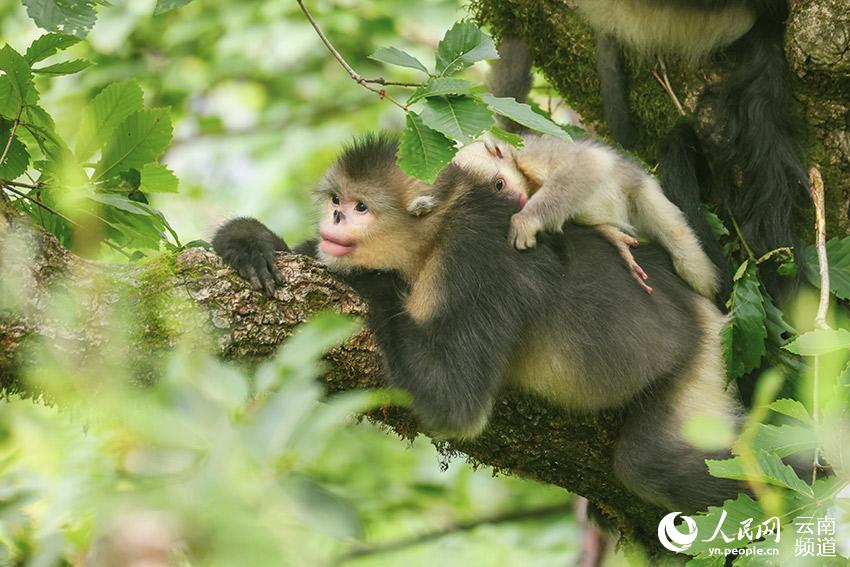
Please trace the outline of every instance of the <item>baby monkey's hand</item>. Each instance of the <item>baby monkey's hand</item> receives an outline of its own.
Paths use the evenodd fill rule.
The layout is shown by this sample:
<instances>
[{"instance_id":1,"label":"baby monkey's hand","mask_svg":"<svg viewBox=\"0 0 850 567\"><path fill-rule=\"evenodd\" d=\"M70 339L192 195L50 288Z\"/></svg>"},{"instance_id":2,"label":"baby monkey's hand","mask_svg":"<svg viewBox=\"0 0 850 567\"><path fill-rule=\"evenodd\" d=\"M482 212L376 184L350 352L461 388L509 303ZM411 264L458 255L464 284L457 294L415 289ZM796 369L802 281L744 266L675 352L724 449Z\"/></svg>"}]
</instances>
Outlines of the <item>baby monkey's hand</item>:
<instances>
[{"instance_id":1,"label":"baby monkey's hand","mask_svg":"<svg viewBox=\"0 0 850 567\"><path fill-rule=\"evenodd\" d=\"M520 211L512 216L508 240L510 244L514 246L519 250L524 250L536 246L536 235L543 229L542 222L536 217Z\"/></svg>"}]
</instances>

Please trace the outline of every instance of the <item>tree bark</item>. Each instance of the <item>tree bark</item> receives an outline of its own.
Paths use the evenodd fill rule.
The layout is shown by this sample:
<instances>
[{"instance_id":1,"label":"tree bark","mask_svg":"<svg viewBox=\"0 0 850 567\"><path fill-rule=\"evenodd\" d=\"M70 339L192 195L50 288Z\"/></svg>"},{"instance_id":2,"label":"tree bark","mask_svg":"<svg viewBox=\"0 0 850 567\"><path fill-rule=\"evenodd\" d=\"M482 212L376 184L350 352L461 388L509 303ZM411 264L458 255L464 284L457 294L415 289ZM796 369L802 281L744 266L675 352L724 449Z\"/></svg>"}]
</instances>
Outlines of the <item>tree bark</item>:
<instances>
[{"instance_id":1,"label":"tree bark","mask_svg":"<svg viewBox=\"0 0 850 567\"><path fill-rule=\"evenodd\" d=\"M102 352L104 345L121 347L141 383L156 378L161 353L173 347L183 334L208 332L214 349L221 357L250 364L272 355L297 326L321 309L362 317L366 312L363 300L309 257L281 253L277 261L285 280L272 299L254 291L213 253L199 248L158 256L140 263L118 266L85 261L64 248L52 237L7 209L5 219L0 215L0 273L4 279L0 307L0 388L4 394L41 395L36 382L27 381L26 367L45 352L38 347L45 344L53 355L84 362ZM554 484L587 497L618 532L656 552L659 548L655 532L662 511L640 502L619 485L611 473L611 448L622 421L617 412L572 417L532 396L509 390L499 399L490 425L484 435L474 441L456 442L434 441L447 459L463 454L475 465L488 465L495 471ZM365 329L326 356L330 368L324 379L330 392L383 385L381 358L371 334ZM420 429L412 415L402 408L383 407L368 417L389 425L403 438L414 438ZM57 297L75 297L79 304L73 317L56 316ZM115 322L120 315L129 330L117 337Z\"/></svg>"},{"instance_id":2,"label":"tree bark","mask_svg":"<svg viewBox=\"0 0 850 567\"><path fill-rule=\"evenodd\" d=\"M845 0L790 0L791 11L786 30L786 55L795 80L796 116L804 125L801 143L810 164L819 167L825 182L827 227L832 236L850 234L850 98L850 3ZM574 11L570 0L472 0L470 10L480 22L489 24L495 36L512 35L524 38L530 47L534 63L573 109L580 114L585 125L602 136L611 134L602 120L602 106L595 64L595 40L591 30ZM657 163L659 142L680 117L672 101L652 75L654 63L630 61L630 105L640 137L634 152L651 164ZM707 82L716 81L725 71L722 57L717 57L698 67L689 66L672 59L665 62L669 79L678 98L687 110L693 111L698 96ZM710 140L710 117L699 116L703 139ZM808 206L802 233L810 236L814 215Z\"/></svg>"}]
</instances>

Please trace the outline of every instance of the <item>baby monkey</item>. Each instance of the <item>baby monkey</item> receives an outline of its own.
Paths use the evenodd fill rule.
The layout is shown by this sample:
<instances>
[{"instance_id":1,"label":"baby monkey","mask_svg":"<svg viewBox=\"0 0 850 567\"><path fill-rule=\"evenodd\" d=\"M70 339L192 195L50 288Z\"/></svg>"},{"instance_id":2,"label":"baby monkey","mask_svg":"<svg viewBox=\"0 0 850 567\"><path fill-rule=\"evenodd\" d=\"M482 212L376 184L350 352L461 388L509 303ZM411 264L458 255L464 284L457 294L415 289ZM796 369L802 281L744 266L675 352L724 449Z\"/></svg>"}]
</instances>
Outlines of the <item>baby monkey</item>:
<instances>
[{"instance_id":1,"label":"baby monkey","mask_svg":"<svg viewBox=\"0 0 850 567\"><path fill-rule=\"evenodd\" d=\"M465 170L491 181L493 189L513 197L521 210L512 216L508 241L520 250L536 246L536 235L542 231L560 231L567 221L596 228L614 245L629 267L635 280L650 294L652 289L646 282L648 276L635 260L630 249L639 243L635 235L646 236L667 250L680 277L705 298L713 298L717 289L717 279L714 265L705 253L681 210L667 199L655 178L641 169L638 165L608 146L589 140L567 142L553 136L524 134L522 149L489 138L469 144L460 149L452 162ZM411 201L409 211L414 214L426 214L443 196L426 193Z\"/></svg>"}]
</instances>

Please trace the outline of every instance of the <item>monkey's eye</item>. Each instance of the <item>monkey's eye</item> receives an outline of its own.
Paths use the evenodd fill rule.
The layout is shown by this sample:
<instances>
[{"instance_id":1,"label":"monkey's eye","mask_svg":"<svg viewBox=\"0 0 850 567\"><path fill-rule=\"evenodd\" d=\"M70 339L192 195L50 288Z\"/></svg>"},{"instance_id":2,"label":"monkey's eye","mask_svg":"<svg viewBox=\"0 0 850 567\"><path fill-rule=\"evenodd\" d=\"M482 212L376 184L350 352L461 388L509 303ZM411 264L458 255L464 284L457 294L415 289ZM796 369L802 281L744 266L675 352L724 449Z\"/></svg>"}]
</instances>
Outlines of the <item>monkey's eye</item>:
<instances>
[{"instance_id":1,"label":"monkey's eye","mask_svg":"<svg viewBox=\"0 0 850 567\"><path fill-rule=\"evenodd\" d=\"M501 177L496 179L494 184L495 188L497 191L501 191L505 188L506 184L505 180Z\"/></svg>"},{"instance_id":2,"label":"monkey's eye","mask_svg":"<svg viewBox=\"0 0 850 567\"><path fill-rule=\"evenodd\" d=\"M340 204L340 200L337 194L331 194L331 200L334 205L338 205Z\"/></svg>"},{"instance_id":3,"label":"monkey's eye","mask_svg":"<svg viewBox=\"0 0 850 567\"><path fill-rule=\"evenodd\" d=\"M368 209L367 205L362 202L358 201L354 207L355 211L362 213L365 213Z\"/></svg>"}]
</instances>

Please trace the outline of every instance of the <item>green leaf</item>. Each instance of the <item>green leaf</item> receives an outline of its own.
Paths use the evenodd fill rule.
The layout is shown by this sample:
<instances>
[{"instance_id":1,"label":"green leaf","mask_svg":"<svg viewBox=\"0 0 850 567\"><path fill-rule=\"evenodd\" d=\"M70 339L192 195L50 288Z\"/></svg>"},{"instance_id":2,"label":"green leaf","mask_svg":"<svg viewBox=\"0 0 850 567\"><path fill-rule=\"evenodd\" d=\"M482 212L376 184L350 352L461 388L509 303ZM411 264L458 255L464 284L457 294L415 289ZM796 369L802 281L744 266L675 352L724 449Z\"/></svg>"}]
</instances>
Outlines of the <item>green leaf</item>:
<instances>
[{"instance_id":1,"label":"green leaf","mask_svg":"<svg viewBox=\"0 0 850 567\"><path fill-rule=\"evenodd\" d=\"M427 74L430 72L427 69L418 59L404 51L393 47L383 47L378 49L368 57L371 59L389 64L419 70Z\"/></svg>"},{"instance_id":2,"label":"green leaf","mask_svg":"<svg viewBox=\"0 0 850 567\"><path fill-rule=\"evenodd\" d=\"M571 137L557 125L539 114L533 111L529 105L515 101L513 98L505 97L496 97L489 93L484 93L478 97L493 111L533 130L558 137L567 141L572 141Z\"/></svg>"},{"instance_id":3,"label":"green leaf","mask_svg":"<svg viewBox=\"0 0 850 567\"><path fill-rule=\"evenodd\" d=\"M0 71L4 72L9 85L3 89L8 91L9 100L4 103L0 102L5 110L14 109L14 115L8 117L15 117L23 102L36 102L33 98L35 90L32 80L32 74L29 65L24 57L7 44L0 51Z\"/></svg>"},{"instance_id":4,"label":"green leaf","mask_svg":"<svg viewBox=\"0 0 850 567\"><path fill-rule=\"evenodd\" d=\"M731 319L721 331L721 338L724 348L724 355L727 368L727 375L730 380L736 379L759 366L761 360L766 351L765 341L767 337L766 320L766 313L755 266L747 264L738 276L730 300L730 311Z\"/></svg>"},{"instance_id":5,"label":"green leaf","mask_svg":"<svg viewBox=\"0 0 850 567\"><path fill-rule=\"evenodd\" d=\"M418 115L412 112L407 112L406 126L402 134L397 156L398 163L402 170L412 176L429 183L433 182L440 170L451 161L457 151L452 141L441 133L426 126Z\"/></svg>"},{"instance_id":6,"label":"green leaf","mask_svg":"<svg viewBox=\"0 0 850 567\"><path fill-rule=\"evenodd\" d=\"M67 61L45 67L32 69L33 72L38 74L58 76L72 74L79 72L91 66L91 62L80 59L73 60Z\"/></svg>"},{"instance_id":7,"label":"green leaf","mask_svg":"<svg viewBox=\"0 0 850 567\"><path fill-rule=\"evenodd\" d=\"M140 190L146 193L176 193L178 190L179 182L175 174L164 165L156 163L148 163L140 170L141 178Z\"/></svg>"},{"instance_id":8,"label":"green leaf","mask_svg":"<svg viewBox=\"0 0 850 567\"><path fill-rule=\"evenodd\" d=\"M187 5L192 0L157 0L156 9L155 7L154 15L160 15L177 8Z\"/></svg>"},{"instance_id":9,"label":"green leaf","mask_svg":"<svg viewBox=\"0 0 850 567\"><path fill-rule=\"evenodd\" d=\"M829 268L830 291L841 299L850 299L850 236L841 239L837 238L830 239L826 244L826 248ZM805 259L804 270L807 278L813 286L820 288L819 264L818 263L816 246L809 246L805 252Z\"/></svg>"},{"instance_id":10,"label":"green leaf","mask_svg":"<svg viewBox=\"0 0 850 567\"><path fill-rule=\"evenodd\" d=\"M490 133L495 137L510 144L515 147L519 148L523 147L524 143L522 136L509 132L494 126L490 128Z\"/></svg>"},{"instance_id":11,"label":"green leaf","mask_svg":"<svg viewBox=\"0 0 850 567\"><path fill-rule=\"evenodd\" d=\"M10 77L5 75L0 75L0 116L4 116L10 119L14 119L17 115L20 105L20 99L16 93L14 86Z\"/></svg>"},{"instance_id":12,"label":"green leaf","mask_svg":"<svg viewBox=\"0 0 850 567\"><path fill-rule=\"evenodd\" d=\"M481 133L494 124L492 114L488 108L475 99L462 96L460 97L440 97L427 99L421 117L424 124L448 137L466 144L478 137Z\"/></svg>"},{"instance_id":13,"label":"green leaf","mask_svg":"<svg viewBox=\"0 0 850 567\"><path fill-rule=\"evenodd\" d=\"M750 455L758 470L750 471L742 456L724 460L706 460L711 475L720 478L727 478L737 480L753 480L776 486L786 488L805 496L814 496L812 488L797 476L792 467L783 463L780 456L764 451L754 450Z\"/></svg>"},{"instance_id":14,"label":"green leaf","mask_svg":"<svg viewBox=\"0 0 850 567\"><path fill-rule=\"evenodd\" d=\"M815 423L814 422L803 404L796 400L784 398L786 399L782 399L776 400L767 406L767 408L773 411L793 418L807 424L812 425Z\"/></svg>"},{"instance_id":15,"label":"green leaf","mask_svg":"<svg viewBox=\"0 0 850 567\"><path fill-rule=\"evenodd\" d=\"M95 6L104 2L95 0L23 0L28 14L40 28L50 31L60 31L80 37L84 37L93 26L97 16Z\"/></svg>"},{"instance_id":16,"label":"green leaf","mask_svg":"<svg viewBox=\"0 0 850 567\"><path fill-rule=\"evenodd\" d=\"M111 84L104 88L90 103L86 108L81 122L79 139L76 152L79 159L84 160L90 157L111 135L114 131L128 116L143 109L143 94L139 85L134 81L128 81Z\"/></svg>"},{"instance_id":17,"label":"green leaf","mask_svg":"<svg viewBox=\"0 0 850 567\"><path fill-rule=\"evenodd\" d=\"M421 99L425 98L452 94L461 95L470 93L477 84L467 80L448 77L436 77L431 79L425 84L417 88L412 94L406 103L411 104Z\"/></svg>"},{"instance_id":18,"label":"green leaf","mask_svg":"<svg viewBox=\"0 0 850 567\"><path fill-rule=\"evenodd\" d=\"M25 57L30 65L43 60L78 43L82 39L77 36L59 33L48 33L35 40L26 51Z\"/></svg>"},{"instance_id":19,"label":"green leaf","mask_svg":"<svg viewBox=\"0 0 850 567\"><path fill-rule=\"evenodd\" d=\"M703 212L715 238L718 239L723 236L728 236L729 232L718 215L708 208L707 206L703 205Z\"/></svg>"},{"instance_id":20,"label":"green leaf","mask_svg":"<svg viewBox=\"0 0 850 567\"><path fill-rule=\"evenodd\" d=\"M808 427L793 425L778 425L756 424L750 442L753 449L774 453L780 457L784 457L802 451L813 449L818 446L818 439L814 430ZM733 449L737 454L747 449L742 445L736 445Z\"/></svg>"},{"instance_id":21,"label":"green leaf","mask_svg":"<svg viewBox=\"0 0 850 567\"><path fill-rule=\"evenodd\" d=\"M168 109L150 109L139 111L130 115L115 131L111 139L104 148L102 157L96 168L93 180L96 181L106 176L115 175L130 168L139 169L144 165L158 159L169 145L172 134L172 126Z\"/></svg>"},{"instance_id":22,"label":"green leaf","mask_svg":"<svg viewBox=\"0 0 850 567\"><path fill-rule=\"evenodd\" d=\"M840 350L845 350L850 348L850 331L842 328L837 329L819 329L802 334L789 344L782 347L791 352L803 356L817 356Z\"/></svg>"},{"instance_id":23,"label":"green leaf","mask_svg":"<svg viewBox=\"0 0 850 567\"><path fill-rule=\"evenodd\" d=\"M24 173L29 163L30 156L24 144L16 137L11 140L8 153L4 162L0 164L0 179L10 181L16 179ZM10 136L10 124L3 125L0 122L0 155L2 155Z\"/></svg>"},{"instance_id":24,"label":"green leaf","mask_svg":"<svg viewBox=\"0 0 850 567\"><path fill-rule=\"evenodd\" d=\"M441 76L450 75L466 68L479 61L487 59L495 59L499 57L498 53L492 39L471 22L457 22L445 35L438 45L436 57L436 70Z\"/></svg>"},{"instance_id":25,"label":"green leaf","mask_svg":"<svg viewBox=\"0 0 850 567\"><path fill-rule=\"evenodd\" d=\"M788 341L790 337L797 334L797 330L785 321L783 311L775 305L769 295L764 294L764 305L766 313L766 327L771 343L778 346L784 346Z\"/></svg>"}]
</instances>

